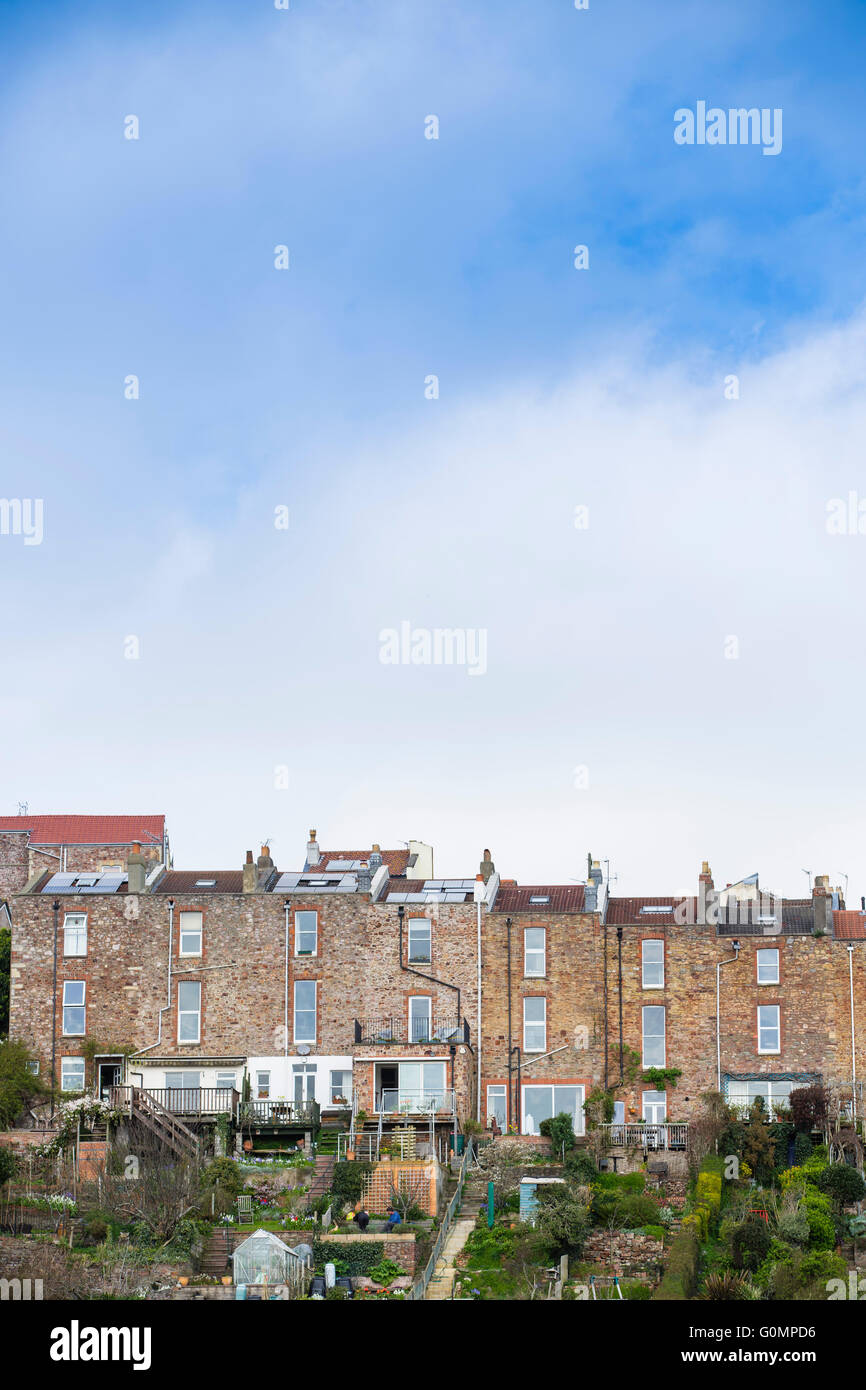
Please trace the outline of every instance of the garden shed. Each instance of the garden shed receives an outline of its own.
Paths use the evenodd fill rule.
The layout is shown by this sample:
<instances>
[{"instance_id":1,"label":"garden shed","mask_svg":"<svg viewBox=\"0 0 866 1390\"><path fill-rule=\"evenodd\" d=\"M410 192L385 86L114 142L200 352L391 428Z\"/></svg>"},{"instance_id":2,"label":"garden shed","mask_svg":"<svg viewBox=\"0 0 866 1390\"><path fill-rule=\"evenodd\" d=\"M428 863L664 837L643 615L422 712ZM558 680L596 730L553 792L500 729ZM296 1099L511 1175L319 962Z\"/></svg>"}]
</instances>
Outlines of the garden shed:
<instances>
[{"instance_id":1,"label":"garden shed","mask_svg":"<svg viewBox=\"0 0 866 1390\"><path fill-rule=\"evenodd\" d=\"M564 1179L557 1177L531 1176L533 1177L523 1177L520 1182L519 1193L519 1215L522 1222L534 1225L536 1220L534 1215L538 1205L538 1188L547 1185L563 1184Z\"/></svg>"},{"instance_id":2,"label":"garden shed","mask_svg":"<svg viewBox=\"0 0 866 1390\"><path fill-rule=\"evenodd\" d=\"M234 1284L285 1284L297 1277L299 1269L305 1262L304 1256L297 1254L276 1235L260 1228L239 1245L232 1254Z\"/></svg>"}]
</instances>

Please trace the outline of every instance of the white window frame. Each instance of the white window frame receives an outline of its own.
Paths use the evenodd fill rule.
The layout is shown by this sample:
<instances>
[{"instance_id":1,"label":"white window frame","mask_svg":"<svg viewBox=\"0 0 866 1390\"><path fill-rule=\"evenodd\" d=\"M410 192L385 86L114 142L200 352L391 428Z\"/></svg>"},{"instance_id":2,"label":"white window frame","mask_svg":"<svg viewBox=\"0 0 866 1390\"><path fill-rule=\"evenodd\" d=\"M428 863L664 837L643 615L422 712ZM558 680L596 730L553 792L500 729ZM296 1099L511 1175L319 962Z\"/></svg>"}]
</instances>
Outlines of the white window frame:
<instances>
[{"instance_id":1,"label":"white window frame","mask_svg":"<svg viewBox=\"0 0 866 1390\"><path fill-rule=\"evenodd\" d=\"M643 1069L666 1066L666 1008L662 1005L648 1005L642 1007L642 1047L641 1052ZM661 1032L647 1032L647 1017L648 1013L652 1014L661 1013ZM655 1041L661 1037L662 1047L662 1055L660 1060L653 1056L647 1057L647 1041Z\"/></svg>"},{"instance_id":2,"label":"white window frame","mask_svg":"<svg viewBox=\"0 0 866 1390\"><path fill-rule=\"evenodd\" d=\"M257 1070L255 1074L256 1079L255 1083L256 1099L263 1100L270 1099L271 1085L271 1070Z\"/></svg>"},{"instance_id":3,"label":"white window frame","mask_svg":"<svg viewBox=\"0 0 866 1390\"><path fill-rule=\"evenodd\" d=\"M425 916L416 916L408 919L408 927L407 932L408 960L409 964L432 964L432 919ZM413 935L413 928L416 935L422 929L427 941L426 954L417 954L417 948L413 951L412 939Z\"/></svg>"},{"instance_id":4,"label":"white window frame","mask_svg":"<svg viewBox=\"0 0 866 1390\"><path fill-rule=\"evenodd\" d=\"M756 952L756 981L758 985L778 985L780 981L780 952L778 948L759 948ZM775 958L774 964L770 964L769 968L774 971L773 978L762 978L762 964L761 960L762 956Z\"/></svg>"},{"instance_id":5,"label":"white window frame","mask_svg":"<svg viewBox=\"0 0 866 1390\"><path fill-rule=\"evenodd\" d=\"M65 1056L61 1058L61 1090L65 1092L75 1092L85 1090L85 1058ZM75 1064L76 1072L80 1069L81 1075L81 1086L70 1086L66 1084L65 1075L65 1069L68 1064Z\"/></svg>"},{"instance_id":6,"label":"white window frame","mask_svg":"<svg viewBox=\"0 0 866 1390\"><path fill-rule=\"evenodd\" d=\"M544 978L546 974L546 928L539 926L524 927L524 978ZM530 946L528 943L529 932L541 932L541 946Z\"/></svg>"},{"instance_id":7,"label":"white window frame","mask_svg":"<svg viewBox=\"0 0 866 1390\"><path fill-rule=\"evenodd\" d=\"M523 1000L523 1053L544 1053L547 1049L547 996L525 996ZM527 1039L527 1029L542 1029L543 1040L540 1046L529 1046ZM540 1001L542 1008L542 1019L527 1019L527 1004L537 1005Z\"/></svg>"},{"instance_id":8,"label":"white window frame","mask_svg":"<svg viewBox=\"0 0 866 1390\"><path fill-rule=\"evenodd\" d=\"M87 912L65 913L63 926L64 938L64 945L63 956L71 958L81 958L87 956L87 927L88 923ZM79 945L83 933L83 949L70 949L70 936L77 939Z\"/></svg>"},{"instance_id":9,"label":"white window frame","mask_svg":"<svg viewBox=\"0 0 866 1390\"><path fill-rule=\"evenodd\" d=\"M216 1089L238 1089L237 1084L237 1074L235 1071L221 1070L217 1070L215 1078L215 1085Z\"/></svg>"},{"instance_id":10,"label":"white window frame","mask_svg":"<svg viewBox=\"0 0 866 1390\"><path fill-rule=\"evenodd\" d=\"M62 1006L62 1035L68 1037L83 1037L86 1033L86 1010L87 988L86 981L67 980L63 983ZM80 1009L82 1013L82 1025L80 1029L67 1027L67 1009ZM70 986L80 986L82 994L80 1000L67 1001L67 991Z\"/></svg>"},{"instance_id":11,"label":"white window frame","mask_svg":"<svg viewBox=\"0 0 866 1390\"><path fill-rule=\"evenodd\" d=\"M306 957L316 957L318 953L318 911L310 909L297 909L294 914L294 934L295 956ZM302 918L313 918L312 927L308 924L301 925L298 920ZM308 942L312 936L312 949L308 944L302 945L304 941Z\"/></svg>"},{"instance_id":12,"label":"white window frame","mask_svg":"<svg viewBox=\"0 0 866 1390\"><path fill-rule=\"evenodd\" d=\"M779 1055L781 1051L781 1014L780 1005L758 1005L757 1010L757 1022L758 1054L763 1055ZM775 1032L777 1045L773 1047L762 1046L762 1034ZM762 1023L762 1015L772 1010L775 1015L775 1024Z\"/></svg>"},{"instance_id":13,"label":"white window frame","mask_svg":"<svg viewBox=\"0 0 866 1390\"><path fill-rule=\"evenodd\" d=\"M532 1118L537 1127L531 1130L527 1128L527 1117L526 1094L527 1090L549 1089L552 1093L551 1098L551 1108L554 1116L561 1112L561 1106L556 1099L556 1090L565 1089L577 1091L576 1108L573 1125L575 1135L581 1138L585 1133L585 1118L584 1105L586 1098L586 1086L580 1083L532 1081L522 1083L520 1100L521 1108L521 1132L538 1134L540 1131L533 1115Z\"/></svg>"},{"instance_id":14,"label":"white window frame","mask_svg":"<svg viewBox=\"0 0 866 1390\"><path fill-rule=\"evenodd\" d=\"M335 1096L341 1096L347 1104L351 1104L352 1094L352 1069L348 1067L329 1068L328 1087L328 1105L332 1106L336 1104ZM348 1086L342 1086L339 1090L334 1081L335 1075L348 1079Z\"/></svg>"},{"instance_id":15,"label":"white window frame","mask_svg":"<svg viewBox=\"0 0 866 1390\"><path fill-rule=\"evenodd\" d=\"M178 1043L185 1045L200 1043L201 1037L202 986L200 981L178 981L178 990L177 1014L178 1018ZM183 992L187 991L187 998L189 989L197 989L197 1008L182 1007L181 1001ZM183 1037L183 1020L189 1017L195 1017L197 1021L196 1026L196 1033L194 1037Z\"/></svg>"},{"instance_id":16,"label":"white window frame","mask_svg":"<svg viewBox=\"0 0 866 1390\"><path fill-rule=\"evenodd\" d=\"M504 1115L501 1125L503 1131L507 1129L508 1119L508 1089L506 1083L488 1083L486 1087L486 1121L488 1122L495 1112L492 1102L495 1099L503 1101Z\"/></svg>"},{"instance_id":17,"label":"white window frame","mask_svg":"<svg viewBox=\"0 0 866 1390\"><path fill-rule=\"evenodd\" d=\"M433 1003L432 996L426 995L410 995L408 1002L408 1025L410 1042L420 1042L433 1040ZM420 1010L420 1017L427 1019L427 1028L422 1034L415 1025L419 1017L418 1005L426 1005L426 1009Z\"/></svg>"},{"instance_id":18,"label":"white window frame","mask_svg":"<svg viewBox=\"0 0 866 1390\"><path fill-rule=\"evenodd\" d=\"M295 980L293 994L293 1037L295 1043L307 1043L312 1045L316 1044L318 1023L318 982L313 980ZM299 988L305 986L312 986L313 994L313 1008L299 1008L298 999ZM298 1027L299 1015L309 1015L311 1012L313 1017L313 1027L312 1034L299 1034Z\"/></svg>"},{"instance_id":19,"label":"white window frame","mask_svg":"<svg viewBox=\"0 0 866 1390\"><path fill-rule=\"evenodd\" d=\"M645 1123L652 1124L662 1124L667 1122L667 1095L665 1091L644 1090L641 1097L642 1105L641 1114ZM655 1117L655 1112L659 1108L663 1109L661 1119ZM648 1108L653 1112L652 1118L647 1114Z\"/></svg>"},{"instance_id":20,"label":"white window frame","mask_svg":"<svg viewBox=\"0 0 866 1390\"><path fill-rule=\"evenodd\" d=\"M179 957L201 957L203 950L203 913L199 910L180 910L179 917ZM198 917L198 927L192 928L184 925L184 918ZM189 949L184 943L184 937L197 939L197 949Z\"/></svg>"},{"instance_id":21,"label":"white window frame","mask_svg":"<svg viewBox=\"0 0 866 1390\"><path fill-rule=\"evenodd\" d=\"M641 949L642 989L665 989L665 944L663 939L655 938L646 938L642 940ZM648 979L648 972L658 971L661 977L657 979ZM649 954L656 954L655 948L660 948L657 953L660 958L655 960L649 959ZM648 953L647 947L653 948L652 952Z\"/></svg>"}]
</instances>

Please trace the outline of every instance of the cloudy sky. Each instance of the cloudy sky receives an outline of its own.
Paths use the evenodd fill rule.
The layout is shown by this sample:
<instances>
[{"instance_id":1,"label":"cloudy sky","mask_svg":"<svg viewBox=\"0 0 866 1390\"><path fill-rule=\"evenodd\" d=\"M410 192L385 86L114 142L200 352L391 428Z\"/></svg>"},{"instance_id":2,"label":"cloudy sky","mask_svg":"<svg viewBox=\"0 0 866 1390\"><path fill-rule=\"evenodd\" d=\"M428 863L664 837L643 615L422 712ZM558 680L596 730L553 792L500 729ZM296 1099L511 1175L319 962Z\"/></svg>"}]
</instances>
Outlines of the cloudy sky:
<instances>
[{"instance_id":1,"label":"cloudy sky","mask_svg":"<svg viewBox=\"0 0 866 1390\"><path fill-rule=\"evenodd\" d=\"M759 870L768 889L808 892L803 869L850 877L849 900L866 891L863 595L866 537L857 531L859 497L866 499L866 172L863 151L866 13L859 3L680 3L526 0L290 0L153 0L147 5L0 3L0 493L43 503L42 544L2 533L2 811L166 811L179 867L237 866L266 837L281 867L299 866L310 825L324 846L354 848L418 838L434 844L438 873L470 874L488 845L502 875L536 883L584 877L587 851L609 862L616 892L687 891L707 857L719 883ZM676 144L674 112L698 105L782 110L783 148ZM413 633L461 629L487 643L484 666L384 663L382 634L407 623ZM575 246L588 247L588 269L575 269Z\"/></svg>"}]
</instances>

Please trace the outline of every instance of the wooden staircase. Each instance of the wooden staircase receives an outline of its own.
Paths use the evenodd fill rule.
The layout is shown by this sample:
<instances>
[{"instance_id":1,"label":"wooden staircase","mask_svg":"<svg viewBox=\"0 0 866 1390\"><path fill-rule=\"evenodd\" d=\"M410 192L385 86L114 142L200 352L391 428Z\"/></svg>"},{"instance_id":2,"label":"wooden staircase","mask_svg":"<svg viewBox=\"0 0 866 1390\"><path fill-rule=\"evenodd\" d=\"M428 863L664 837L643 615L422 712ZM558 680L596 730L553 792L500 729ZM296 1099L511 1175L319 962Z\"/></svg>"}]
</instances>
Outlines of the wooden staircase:
<instances>
[{"instance_id":1,"label":"wooden staircase","mask_svg":"<svg viewBox=\"0 0 866 1390\"><path fill-rule=\"evenodd\" d=\"M200 1141L194 1132L176 1115L165 1107L143 1088L128 1086L115 1089L119 1092L118 1101L122 1105L130 1119L145 1127L181 1159L189 1161L197 1159L200 1153Z\"/></svg>"}]
</instances>

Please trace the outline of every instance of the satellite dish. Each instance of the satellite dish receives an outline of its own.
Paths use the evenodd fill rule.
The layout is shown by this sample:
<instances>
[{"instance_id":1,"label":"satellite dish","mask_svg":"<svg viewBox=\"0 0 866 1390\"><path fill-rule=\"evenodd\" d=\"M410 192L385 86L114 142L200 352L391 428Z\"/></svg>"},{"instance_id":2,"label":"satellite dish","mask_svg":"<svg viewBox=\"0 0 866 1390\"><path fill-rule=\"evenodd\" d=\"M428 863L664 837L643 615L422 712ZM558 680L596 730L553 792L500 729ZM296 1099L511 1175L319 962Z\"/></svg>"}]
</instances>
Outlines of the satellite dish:
<instances>
[{"instance_id":1,"label":"satellite dish","mask_svg":"<svg viewBox=\"0 0 866 1390\"><path fill-rule=\"evenodd\" d=\"M302 1056L306 1056L310 1054L310 1046L306 1044L300 1044L297 1048L298 1054Z\"/></svg>"}]
</instances>

